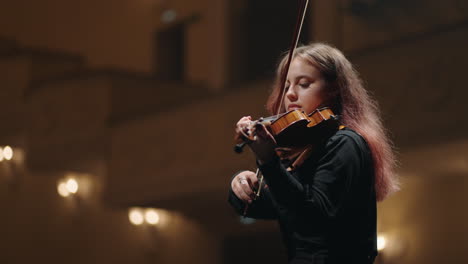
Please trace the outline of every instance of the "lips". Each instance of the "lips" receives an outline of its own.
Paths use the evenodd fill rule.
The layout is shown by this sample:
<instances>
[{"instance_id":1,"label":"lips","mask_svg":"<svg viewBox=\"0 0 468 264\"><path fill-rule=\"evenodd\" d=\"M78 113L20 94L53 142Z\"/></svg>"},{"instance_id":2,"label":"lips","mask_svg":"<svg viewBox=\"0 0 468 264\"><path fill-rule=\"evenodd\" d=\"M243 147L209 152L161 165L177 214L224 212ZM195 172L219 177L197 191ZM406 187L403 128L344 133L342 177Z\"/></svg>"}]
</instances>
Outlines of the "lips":
<instances>
[{"instance_id":1,"label":"lips","mask_svg":"<svg viewBox=\"0 0 468 264\"><path fill-rule=\"evenodd\" d=\"M296 104L292 104L288 106L288 111L299 109L301 109L301 106Z\"/></svg>"}]
</instances>

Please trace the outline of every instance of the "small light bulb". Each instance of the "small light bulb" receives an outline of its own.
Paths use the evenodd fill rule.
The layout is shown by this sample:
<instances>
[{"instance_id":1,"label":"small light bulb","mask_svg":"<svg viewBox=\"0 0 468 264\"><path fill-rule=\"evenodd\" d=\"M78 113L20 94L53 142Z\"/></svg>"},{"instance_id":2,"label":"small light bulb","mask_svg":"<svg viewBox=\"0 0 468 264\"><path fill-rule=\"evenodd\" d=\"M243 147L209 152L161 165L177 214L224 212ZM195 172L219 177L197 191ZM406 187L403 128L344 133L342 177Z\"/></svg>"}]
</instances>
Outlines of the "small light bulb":
<instances>
[{"instance_id":1,"label":"small light bulb","mask_svg":"<svg viewBox=\"0 0 468 264\"><path fill-rule=\"evenodd\" d=\"M11 147L9 146L5 146L7 147L4 147L3 151L3 155L6 160L11 160L13 156L13 151Z\"/></svg>"},{"instance_id":2,"label":"small light bulb","mask_svg":"<svg viewBox=\"0 0 468 264\"><path fill-rule=\"evenodd\" d=\"M378 251L382 251L386 246L386 239L383 235L379 235L377 238L377 249Z\"/></svg>"},{"instance_id":3,"label":"small light bulb","mask_svg":"<svg viewBox=\"0 0 468 264\"><path fill-rule=\"evenodd\" d=\"M175 10L169 9L170 10L166 10L162 13L161 18L162 22L167 23L169 23L175 21L177 14Z\"/></svg>"},{"instance_id":4,"label":"small light bulb","mask_svg":"<svg viewBox=\"0 0 468 264\"><path fill-rule=\"evenodd\" d=\"M66 182L66 187L67 191L74 194L75 193L78 191L78 184L76 180L72 178L70 179Z\"/></svg>"},{"instance_id":5,"label":"small light bulb","mask_svg":"<svg viewBox=\"0 0 468 264\"><path fill-rule=\"evenodd\" d=\"M144 218L142 213L140 209L136 208L134 208L129 210L129 219L132 224L136 225L140 225L144 222Z\"/></svg>"},{"instance_id":6,"label":"small light bulb","mask_svg":"<svg viewBox=\"0 0 468 264\"><path fill-rule=\"evenodd\" d=\"M57 187L58 192L62 197L66 197L70 195L69 191L68 191L65 183L64 182L60 182Z\"/></svg>"},{"instance_id":7,"label":"small light bulb","mask_svg":"<svg viewBox=\"0 0 468 264\"><path fill-rule=\"evenodd\" d=\"M159 215L155 209L147 209L145 213L145 219L147 223L154 225L158 224L160 219Z\"/></svg>"}]
</instances>

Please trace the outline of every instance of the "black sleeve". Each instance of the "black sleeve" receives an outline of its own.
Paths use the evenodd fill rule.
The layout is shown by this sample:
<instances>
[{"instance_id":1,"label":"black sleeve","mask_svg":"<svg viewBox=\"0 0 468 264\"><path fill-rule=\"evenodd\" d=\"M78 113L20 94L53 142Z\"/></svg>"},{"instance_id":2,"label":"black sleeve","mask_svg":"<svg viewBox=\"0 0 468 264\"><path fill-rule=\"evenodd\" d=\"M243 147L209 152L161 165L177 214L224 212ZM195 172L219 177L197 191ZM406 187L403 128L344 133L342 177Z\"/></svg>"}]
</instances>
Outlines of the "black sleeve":
<instances>
[{"instance_id":1,"label":"black sleeve","mask_svg":"<svg viewBox=\"0 0 468 264\"><path fill-rule=\"evenodd\" d=\"M278 215L277 216L277 211L275 207L274 202L268 188L263 188L261 192L259 197L248 206L247 210L245 210L246 203L245 203L236 196L230 186L229 190L228 201L234 209L239 215L244 215L244 210L246 213L246 217L258 219L277 219ZM232 178L231 181L236 176L241 172L237 172Z\"/></svg>"},{"instance_id":2,"label":"black sleeve","mask_svg":"<svg viewBox=\"0 0 468 264\"><path fill-rule=\"evenodd\" d=\"M309 210L314 210L312 213L326 217L331 217L335 215L346 200L351 198L350 196L351 182L360 174L361 154L361 150L359 145L355 139L345 134L337 134L327 141L323 153L313 168L298 171L298 178L294 177L276 158L260 167L275 201L281 206L288 208L306 207ZM301 183L297 178L304 179Z\"/></svg>"}]
</instances>

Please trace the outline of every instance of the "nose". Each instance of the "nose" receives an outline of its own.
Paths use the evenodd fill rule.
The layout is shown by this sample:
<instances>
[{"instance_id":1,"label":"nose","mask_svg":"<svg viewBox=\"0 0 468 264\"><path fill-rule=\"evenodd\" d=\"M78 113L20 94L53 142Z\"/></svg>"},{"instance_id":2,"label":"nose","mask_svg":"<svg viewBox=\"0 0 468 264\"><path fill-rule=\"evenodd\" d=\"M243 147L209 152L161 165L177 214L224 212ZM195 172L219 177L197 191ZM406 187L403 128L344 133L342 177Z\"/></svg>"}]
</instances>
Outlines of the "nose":
<instances>
[{"instance_id":1,"label":"nose","mask_svg":"<svg viewBox=\"0 0 468 264\"><path fill-rule=\"evenodd\" d=\"M286 93L286 98L291 102L293 102L297 100L298 99L297 96L296 90L294 85L290 85L290 86Z\"/></svg>"}]
</instances>

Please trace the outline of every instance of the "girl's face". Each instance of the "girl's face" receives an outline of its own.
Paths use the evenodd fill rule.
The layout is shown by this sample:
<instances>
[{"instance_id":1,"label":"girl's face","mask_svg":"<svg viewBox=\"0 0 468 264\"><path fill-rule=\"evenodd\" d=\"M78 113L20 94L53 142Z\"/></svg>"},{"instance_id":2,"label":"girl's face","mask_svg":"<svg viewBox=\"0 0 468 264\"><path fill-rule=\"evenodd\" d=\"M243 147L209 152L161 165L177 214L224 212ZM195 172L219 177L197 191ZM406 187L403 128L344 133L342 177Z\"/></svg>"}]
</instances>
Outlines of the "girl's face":
<instances>
[{"instance_id":1,"label":"girl's face","mask_svg":"<svg viewBox=\"0 0 468 264\"><path fill-rule=\"evenodd\" d=\"M324 100L324 91L326 83L322 75L317 68L306 60L296 56L292 61L290 66L286 83L286 93L284 99L284 104L287 111L298 109L302 109L306 114L310 114L320 106Z\"/></svg>"}]
</instances>

